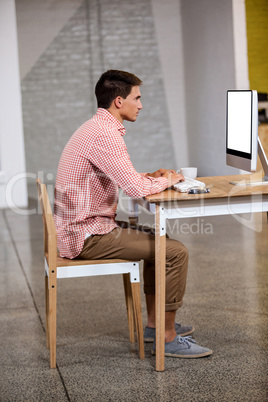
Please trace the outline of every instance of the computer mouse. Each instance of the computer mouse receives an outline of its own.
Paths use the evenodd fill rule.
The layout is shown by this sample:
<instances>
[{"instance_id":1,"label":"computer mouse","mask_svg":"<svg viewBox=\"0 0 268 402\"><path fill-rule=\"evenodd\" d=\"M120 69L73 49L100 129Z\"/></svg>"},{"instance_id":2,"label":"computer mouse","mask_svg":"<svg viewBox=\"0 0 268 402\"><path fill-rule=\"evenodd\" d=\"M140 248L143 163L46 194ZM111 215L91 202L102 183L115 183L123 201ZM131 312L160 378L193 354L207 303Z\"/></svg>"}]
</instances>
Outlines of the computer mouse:
<instances>
[{"instance_id":1,"label":"computer mouse","mask_svg":"<svg viewBox=\"0 0 268 402\"><path fill-rule=\"evenodd\" d=\"M196 194L209 193L210 191L210 189L202 187L193 187L189 189L188 189L187 193L190 194Z\"/></svg>"}]
</instances>

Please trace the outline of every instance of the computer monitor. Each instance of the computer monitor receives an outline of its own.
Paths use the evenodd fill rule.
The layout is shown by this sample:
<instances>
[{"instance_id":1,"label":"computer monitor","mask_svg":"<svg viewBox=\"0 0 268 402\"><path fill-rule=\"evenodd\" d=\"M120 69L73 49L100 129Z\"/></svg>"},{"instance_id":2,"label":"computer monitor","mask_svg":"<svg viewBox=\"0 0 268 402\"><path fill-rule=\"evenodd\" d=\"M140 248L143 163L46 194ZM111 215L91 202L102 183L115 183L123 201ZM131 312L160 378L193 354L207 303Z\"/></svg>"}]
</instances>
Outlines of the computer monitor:
<instances>
[{"instance_id":1,"label":"computer monitor","mask_svg":"<svg viewBox=\"0 0 268 402\"><path fill-rule=\"evenodd\" d=\"M226 164L233 167L250 172L256 171L257 165L257 156L259 152L260 159L265 173L263 181L268 180L268 163L260 141L258 138L258 98L257 91L253 90L227 90L227 97L226 124Z\"/></svg>"},{"instance_id":2,"label":"computer monitor","mask_svg":"<svg viewBox=\"0 0 268 402\"><path fill-rule=\"evenodd\" d=\"M247 90L227 90L227 112L226 161L227 165L251 172L255 171L257 166L257 154L258 132L258 104L257 91Z\"/></svg>"}]
</instances>

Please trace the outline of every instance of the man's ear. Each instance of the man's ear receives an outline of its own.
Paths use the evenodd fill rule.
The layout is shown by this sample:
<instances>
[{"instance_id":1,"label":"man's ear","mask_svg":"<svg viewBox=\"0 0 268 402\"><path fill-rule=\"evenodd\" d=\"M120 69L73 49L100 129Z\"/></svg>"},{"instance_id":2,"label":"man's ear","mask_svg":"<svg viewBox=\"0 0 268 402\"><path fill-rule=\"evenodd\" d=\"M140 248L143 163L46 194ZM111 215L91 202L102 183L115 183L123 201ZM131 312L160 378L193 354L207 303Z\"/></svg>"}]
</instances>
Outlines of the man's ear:
<instances>
[{"instance_id":1,"label":"man's ear","mask_svg":"<svg viewBox=\"0 0 268 402\"><path fill-rule=\"evenodd\" d=\"M122 105L122 97L118 96L117 96L114 101L114 103L116 107L116 108L120 109Z\"/></svg>"}]
</instances>

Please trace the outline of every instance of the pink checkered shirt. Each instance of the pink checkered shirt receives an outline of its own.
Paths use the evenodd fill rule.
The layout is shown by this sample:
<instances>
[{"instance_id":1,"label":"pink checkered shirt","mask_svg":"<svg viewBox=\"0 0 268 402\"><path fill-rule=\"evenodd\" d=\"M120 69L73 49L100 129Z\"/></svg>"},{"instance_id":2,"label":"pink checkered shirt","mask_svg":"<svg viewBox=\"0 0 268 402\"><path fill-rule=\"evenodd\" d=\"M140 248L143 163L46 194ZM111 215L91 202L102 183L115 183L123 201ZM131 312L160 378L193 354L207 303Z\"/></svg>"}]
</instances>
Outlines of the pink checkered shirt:
<instances>
[{"instance_id":1,"label":"pink checkered shirt","mask_svg":"<svg viewBox=\"0 0 268 402\"><path fill-rule=\"evenodd\" d=\"M123 137L125 133L125 128L112 114L105 109L99 108L94 116L80 127L72 136L63 151L59 163L55 188L55 195L54 218L56 226L58 242L58 248L62 257L73 258L79 255L82 250L86 234L105 234L117 227L115 220L118 198L118 186L122 189L126 195L135 198L139 198L162 191L168 186L168 181L165 177L155 178L149 178L135 170L131 162Z\"/></svg>"}]
</instances>

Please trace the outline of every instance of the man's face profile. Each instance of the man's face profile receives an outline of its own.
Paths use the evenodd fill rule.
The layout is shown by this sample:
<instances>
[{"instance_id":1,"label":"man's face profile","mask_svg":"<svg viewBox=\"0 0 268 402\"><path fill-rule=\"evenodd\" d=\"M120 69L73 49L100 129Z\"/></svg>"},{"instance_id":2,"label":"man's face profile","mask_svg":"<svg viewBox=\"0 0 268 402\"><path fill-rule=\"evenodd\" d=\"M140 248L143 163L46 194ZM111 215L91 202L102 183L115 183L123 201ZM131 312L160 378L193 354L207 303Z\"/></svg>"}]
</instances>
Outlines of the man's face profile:
<instances>
[{"instance_id":1,"label":"man's face profile","mask_svg":"<svg viewBox=\"0 0 268 402\"><path fill-rule=\"evenodd\" d=\"M140 98L141 98L140 87L138 86L133 86L131 91L129 95L124 99L125 98L120 98L120 114L123 120L132 121L132 122L136 121L138 115L140 110L142 109L142 104Z\"/></svg>"}]
</instances>

